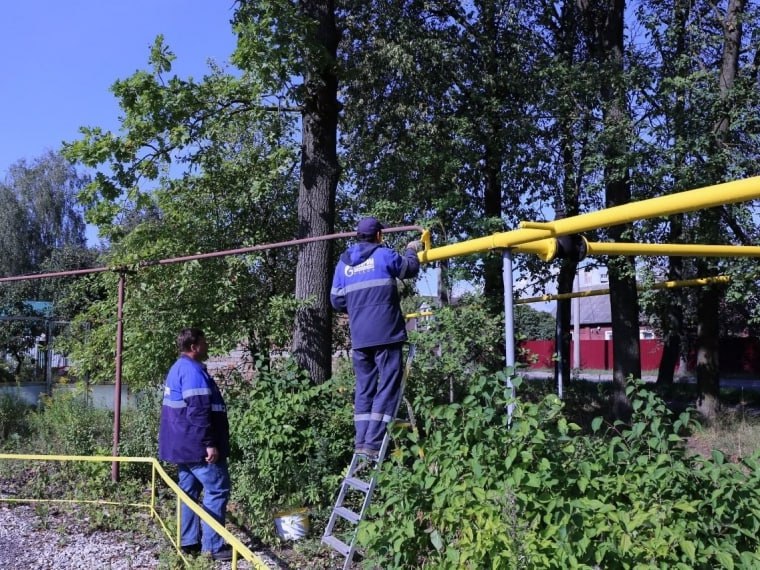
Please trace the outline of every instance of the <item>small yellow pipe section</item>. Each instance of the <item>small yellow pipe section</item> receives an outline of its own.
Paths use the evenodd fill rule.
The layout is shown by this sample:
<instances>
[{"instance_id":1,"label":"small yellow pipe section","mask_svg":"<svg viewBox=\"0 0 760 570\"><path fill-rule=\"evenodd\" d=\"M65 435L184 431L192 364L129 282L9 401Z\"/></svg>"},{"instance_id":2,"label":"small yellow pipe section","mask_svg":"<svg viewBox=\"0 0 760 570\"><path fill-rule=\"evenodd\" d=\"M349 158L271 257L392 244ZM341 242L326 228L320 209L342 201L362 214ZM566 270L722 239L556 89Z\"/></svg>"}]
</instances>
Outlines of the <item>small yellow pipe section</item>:
<instances>
[{"instance_id":1,"label":"small yellow pipe section","mask_svg":"<svg viewBox=\"0 0 760 570\"><path fill-rule=\"evenodd\" d=\"M521 244L514 247L513 251L517 253L535 254L544 261L551 261L555 258L558 249L557 244L557 240L554 238L549 238Z\"/></svg>"},{"instance_id":2,"label":"small yellow pipe section","mask_svg":"<svg viewBox=\"0 0 760 570\"><path fill-rule=\"evenodd\" d=\"M419 312L409 313L405 315L405 319L409 320L410 319L425 317L433 316L434 313L431 311L421 311L423 312Z\"/></svg>"},{"instance_id":3,"label":"small yellow pipe section","mask_svg":"<svg viewBox=\"0 0 760 570\"><path fill-rule=\"evenodd\" d=\"M731 281L729 276L715 276L717 277L698 278L686 280L668 281L656 283L649 285L637 285L637 290L641 291L652 290L667 289L683 287L700 286L711 284L726 284ZM567 299L606 295L611 291L608 287L604 289L594 289L577 292L549 295L515 300L513 304L525 304Z\"/></svg>"},{"instance_id":4,"label":"small yellow pipe section","mask_svg":"<svg viewBox=\"0 0 760 570\"><path fill-rule=\"evenodd\" d=\"M607 255L611 256L618 255L630 256L635 255L658 256L689 256L712 257L760 257L760 246L721 245L701 244L657 244L618 242L593 242L587 241L587 256L594 255ZM512 251L519 253L536 254L544 261L552 261L557 253L557 246L555 237L516 245Z\"/></svg>"},{"instance_id":5,"label":"small yellow pipe section","mask_svg":"<svg viewBox=\"0 0 760 570\"><path fill-rule=\"evenodd\" d=\"M519 229L495 234L458 243L425 250L418 253L419 260L425 263L497 249L513 248L518 245L557 236L581 233L600 228L613 226L638 220L671 215L760 198L760 176L744 179L630 203L576 216L548 222L522 222Z\"/></svg>"}]
</instances>

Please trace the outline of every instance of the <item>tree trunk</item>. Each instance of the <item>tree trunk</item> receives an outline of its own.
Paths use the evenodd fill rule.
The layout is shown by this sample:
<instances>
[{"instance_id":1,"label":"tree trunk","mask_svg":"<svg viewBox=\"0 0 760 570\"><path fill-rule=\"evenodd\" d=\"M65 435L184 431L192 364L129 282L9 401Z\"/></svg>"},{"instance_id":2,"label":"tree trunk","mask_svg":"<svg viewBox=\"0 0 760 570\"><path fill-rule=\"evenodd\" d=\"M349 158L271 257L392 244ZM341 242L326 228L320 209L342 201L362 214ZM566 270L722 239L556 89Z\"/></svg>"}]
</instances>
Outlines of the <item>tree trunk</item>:
<instances>
[{"instance_id":1,"label":"tree trunk","mask_svg":"<svg viewBox=\"0 0 760 570\"><path fill-rule=\"evenodd\" d=\"M14 352L10 352L15 359L17 363L15 368L14 375L17 379L19 379L23 365L24 361L24 355L20 352L16 353Z\"/></svg>"},{"instance_id":2,"label":"tree trunk","mask_svg":"<svg viewBox=\"0 0 760 570\"><path fill-rule=\"evenodd\" d=\"M483 97L484 104L481 110L485 124L482 135L484 170L484 216L486 220L502 220L502 177L501 173L505 159L505 150L502 143L503 117L488 102L494 100L502 100L506 97L505 86L497 80L501 64L496 42L491 41L483 53L485 72L491 81L486 82ZM504 293L503 264L501 255L489 255L484 260L484 295L495 309L495 315L504 310ZM498 18L496 6L491 2L483 2L478 6L481 16L484 37L496 39L499 35L497 22Z\"/></svg>"},{"instance_id":3,"label":"tree trunk","mask_svg":"<svg viewBox=\"0 0 760 570\"><path fill-rule=\"evenodd\" d=\"M719 329L718 324L719 300L719 290L713 286L708 286L699 291L698 312L697 343L697 357L696 370L698 395L697 400L697 410L707 424L714 421L719 410L719 372L718 341Z\"/></svg>"},{"instance_id":4,"label":"tree trunk","mask_svg":"<svg viewBox=\"0 0 760 570\"><path fill-rule=\"evenodd\" d=\"M565 113L558 115L562 166L562 179L561 190L554 199L555 219L575 216L580 213L579 190L581 176L575 160L575 146L578 142L574 127L577 117ZM555 385L561 380L563 385L568 385L571 377L570 349L572 336L570 331L572 300L557 300L555 347L557 358L555 365ZM576 52L577 16L573 3L569 2L563 5L560 20L561 24L555 36L556 48L556 56L562 59L564 64L569 68L575 64L574 56ZM572 292L578 265L577 261L567 260L562 261L558 278L558 294Z\"/></svg>"},{"instance_id":5,"label":"tree trunk","mask_svg":"<svg viewBox=\"0 0 760 570\"><path fill-rule=\"evenodd\" d=\"M489 143L486 142L485 165L484 218L500 220L502 215L502 202L501 179L500 171L503 159L498 146L498 125L493 125ZM504 283L502 271L502 255L490 255L484 259L484 295L494 307L503 307L504 291Z\"/></svg>"},{"instance_id":6,"label":"tree trunk","mask_svg":"<svg viewBox=\"0 0 760 570\"><path fill-rule=\"evenodd\" d=\"M682 347L682 332L684 328L684 313L683 306L685 295L679 288L667 293L665 312L663 320L664 348L658 371L657 386L669 386L673 384L675 368L680 359ZM679 0L674 3L672 29L676 36L676 58L675 68L669 71L678 77L684 74L683 64L678 63L686 53L686 45L687 25L690 6L688 2ZM675 139L682 142L674 146L678 149L682 149L687 145L683 144L687 137L686 118L687 113L685 87L676 88L673 112L673 130ZM670 216L669 239L671 243L679 243L684 240L683 223L683 213ZM668 260L668 279L679 280L683 279L683 258L671 256ZM678 184L678 174L685 163L684 150L678 150L674 160L674 172L676 186Z\"/></svg>"},{"instance_id":7,"label":"tree trunk","mask_svg":"<svg viewBox=\"0 0 760 570\"><path fill-rule=\"evenodd\" d=\"M571 299L562 299L557 301L555 348L557 355L557 359L555 363L555 385L559 385L560 379L563 386L567 386L570 381L571 375L570 350L571 346ZM558 293L560 294L572 292L578 263L570 260L563 260L558 278Z\"/></svg>"},{"instance_id":8,"label":"tree trunk","mask_svg":"<svg viewBox=\"0 0 760 570\"><path fill-rule=\"evenodd\" d=\"M721 290L716 287L708 287L700 292L698 297L697 378L698 393L697 408L706 423L715 420L719 407L719 389L718 324ZM744 11L744 0L730 0L724 22L724 40L721 67L719 73L720 98L725 104L715 124L715 139L721 147L728 145L730 137L730 93L734 85L737 72L742 34L741 16ZM714 209L702 212L700 216L701 235L708 239L715 237L719 230L719 211ZM712 164L717 178L725 177L727 168L724 156L724 148L718 148L714 155L718 157Z\"/></svg>"},{"instance_id":9,"label":"tree trunk","mask_svg":"<svg viewBox=\"0 0 760 570\"><path fill-rule=\"evenodd\" d=\"M628 377L641 378L641 368L639 334L639 320L638 299L633 262L632 258L619 258L609 261L608 266L610 292L613 357L613 393L611 397L611 410L614 417L625 421L629 419L631 411L630 403L625 392Z\"/></svg>"},{"instance_id":10,"label":"tree trunk","mask_svg":"<svg viewBox=\"0 0 760 570\"><path fill-rule=\"evenodd\" d=\"M438 267L437 286L437 294L439 305L443 307L451 305L451 291L449 271L449 260L441 260Z\"/></svg>"},{"instance_id":11,"label":"tree trunk","mask_svg":"<svg viewBox=\"0 0 760 570\"><path fill-rule=\"evenodd\" d=\"M591 3L586 4L585 10L587 17L593 17L592 38L597 38L593 48L600 64L600 91L602 100L605 144L604 157L605 202L607 208L631 202L631 191L626 156L628 152L627 143L628 123L625 86L623 80L624 26L625 0L607 0L602 4L589 8ZM641 372L639 338L639 311L635 277L635 264L631 258L610 259L608 265L613 336L613 393L611 397L611 411L615 418L625 420L629 418L631 410L630 403L625 392L625 384L628 377L640 378ZM609 236L612 241L630 241L631 225L610 227Z\"/></svg>"},{"instance_id":12,"label":"tree trunk","mask_svg":"<svg viewBox=\"0 0 760 570\"><path fill-rule=\"evenodd\" d=\"M315 43L323 49L312 61L304 83L306 94L302 116L302 142L301 175L298 203L299 237L311 237L334 233L335 201L339 170L336 151L337 127L339 108L337 97L336 55L339 36L335 23L335 9L333 0L322 1L310 0L301 3L301 10L317 23ZM292 352L302 368L306 369L315 383L322 383L331 376L332 344L331 310L329 296L332 273L332 242L328 240L305 244L299 249L296 270L295 297L303 303L296 313Z\"/></svg>"},{"instance_id":13,"label":"tree trunk","mask_svg":"<svg viewBox=\"0 0 760 570\"><path fill-rule=\"evenodd\" d=\"M670 334L664 340L663 349L658 370L657 385L663 387L672 385L674 381L674 376L675 368L679 360L680 352L680 339L678 335L674 334Z\"/></svg>"},{"instance_id":14,"label":"tree trunk","mask_svg":"<svg viewBox=\"0 0 760 570\"><path fill-rule=\"evenodd\" d=\"M657 384L661 386L669 386L673 384L675 367L679 360L681 353L681 332L684 326L684 313L683 309L684 295L680 289L674 289L667 292L667 299L663 323L664 339L664 346L657 377ZM679 257L669 257L669 280L681 280L683 276L683 260ZM670 238L671 243L677 243L682 241L682 219L680 215L671 217Z\"/></svg>"}]
</instances>

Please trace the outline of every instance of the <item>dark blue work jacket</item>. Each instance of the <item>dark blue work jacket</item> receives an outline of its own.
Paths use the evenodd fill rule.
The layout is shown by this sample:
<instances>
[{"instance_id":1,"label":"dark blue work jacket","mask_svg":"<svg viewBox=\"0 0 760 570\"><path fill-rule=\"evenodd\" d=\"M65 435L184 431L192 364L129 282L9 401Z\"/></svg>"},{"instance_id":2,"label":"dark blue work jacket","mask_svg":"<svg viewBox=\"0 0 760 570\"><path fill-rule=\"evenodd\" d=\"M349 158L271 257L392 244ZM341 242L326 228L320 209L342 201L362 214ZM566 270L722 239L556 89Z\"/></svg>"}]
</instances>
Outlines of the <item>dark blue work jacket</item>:
<instances>
[{"instance_id":1,"label":"dark blue work jacket","mask_svg":"<svg viewBox=\"0 0 760 570\"><path fill-rule=\"evenodd\" d=\"M199 463L205 459L207 447L216 447L221 459L229 457L229 427L225 402L215 382L202 363L181 354L167 374L159 428L159 459L173 463Z\"/></svg>"},{"instance_id":2,"label":"dark blue work jacket","mask_svg":"<svg viewBox=\"0 0 760 570\"><path fill-rule=\"evenodd\" d=\"M415 252L409 248L401 255L393 250L376 243L360 242L351 246L341 257L335 271L331 291L331 303L336 310L348 312L352 348L358 349L395 343L406 340L405 322L400 306L400 301L396 279L414 278L419 273L419 261Z\"/></svg>"}]
</instances>

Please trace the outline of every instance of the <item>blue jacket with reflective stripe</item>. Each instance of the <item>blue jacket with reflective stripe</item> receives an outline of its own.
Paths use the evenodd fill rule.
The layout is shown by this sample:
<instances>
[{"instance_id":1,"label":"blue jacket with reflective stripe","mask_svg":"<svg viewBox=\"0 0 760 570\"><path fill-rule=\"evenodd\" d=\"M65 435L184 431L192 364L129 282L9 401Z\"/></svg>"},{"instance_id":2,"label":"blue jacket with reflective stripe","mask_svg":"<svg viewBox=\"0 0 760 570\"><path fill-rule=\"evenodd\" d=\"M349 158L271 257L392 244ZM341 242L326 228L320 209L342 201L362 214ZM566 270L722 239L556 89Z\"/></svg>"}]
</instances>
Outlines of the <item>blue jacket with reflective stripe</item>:
<instances>
[{"instance_id":1,"label":"blue jacket with reflective stripe","mask_svg":"<svg viewBox=\"0 0 760 570\"><path fill-rule=\"evenodd\" d=\"M360 242L351 246L341 257L335 271L331 291L331 303L336 310L348 312L352 344L352 348L358 349L401 342L407 339L404 319L401 309L396 279L414 278L419 273L419 263L417 255L413 250L407 249L402 256L393 250L376 243Z\"/></svg>"},{"instance_id":2,"label":"blue jacket with reflective stripe","mask_svg":"<svg viewBox=\"0 0 760 570\"><path fill-rule=\"evenodd\" d=\"M180 355L167 374L159 428L159 459L174 463L195 463L202 462L206 456L206 447L216 447L221 458L229 457L229 428L225 403L218 387L202 363L184 355Z\"/></svg>"}]
</instances>

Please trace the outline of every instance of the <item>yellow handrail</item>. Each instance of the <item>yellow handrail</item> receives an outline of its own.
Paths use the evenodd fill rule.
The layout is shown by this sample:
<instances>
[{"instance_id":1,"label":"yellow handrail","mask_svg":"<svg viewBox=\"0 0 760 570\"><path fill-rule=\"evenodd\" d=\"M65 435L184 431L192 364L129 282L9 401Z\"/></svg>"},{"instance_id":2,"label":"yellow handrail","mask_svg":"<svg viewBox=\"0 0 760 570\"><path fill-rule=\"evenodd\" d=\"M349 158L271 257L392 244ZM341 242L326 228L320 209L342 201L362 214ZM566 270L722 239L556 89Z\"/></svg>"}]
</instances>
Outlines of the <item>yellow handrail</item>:
<instances>
[{"instance_id":1,"label":"yellow handrail","mask_svg":"<svg viewBox=\"0 0 760 570\"><path fill-rule=\"evenodd\" d=\"M163 531L183 559L187 561L180 551L179 531L180 527L179 520L180 507L182 503L186 505L225 540L232 547L232 570L237 570L238 555L252 564L253 568L260 570L268 570L269 566L253 553L238 539L189 497L165 471L156 458L138 457L105 456L36 455L32 454L6 454L0 453L0 460L62 461L108 462L131 463L147 463L152 466L151 489L151 496L150 503L121 503L98 500L99 501L60 499L28 499L0 498L0 502L17 502L84 503L106 504L139 507L144 507L148 509L153 517L157 519ZM166 524L161 518L156 509L156 474L160 477L164 482L177 496L177 536L173 539Z\"/></svg>"}]
</instances>

